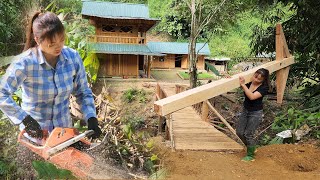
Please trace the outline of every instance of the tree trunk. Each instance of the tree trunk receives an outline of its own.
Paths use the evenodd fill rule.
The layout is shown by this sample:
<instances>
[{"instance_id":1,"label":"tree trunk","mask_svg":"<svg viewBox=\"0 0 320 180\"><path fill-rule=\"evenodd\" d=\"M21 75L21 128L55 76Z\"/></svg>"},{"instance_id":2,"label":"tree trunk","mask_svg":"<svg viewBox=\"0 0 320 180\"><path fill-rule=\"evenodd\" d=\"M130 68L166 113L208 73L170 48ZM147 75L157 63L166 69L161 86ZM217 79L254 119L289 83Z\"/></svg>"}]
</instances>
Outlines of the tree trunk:
<instances>
[{"instance_id":1,"label":"tree trunk","mask_svg":"<svg viewBox=\"0 0 320 180\"><path fill-rule=\"evenodd\" d=\"M196 64L197 60L196 51L196 39L197 26L196 15L195 0L192 0L191 5L192 20L191 21L191 32L189 42L189 52L188 56L189 62L190 86L191 88L195 88L197 83L197 68Z\"/></svg>"}]
</instances>

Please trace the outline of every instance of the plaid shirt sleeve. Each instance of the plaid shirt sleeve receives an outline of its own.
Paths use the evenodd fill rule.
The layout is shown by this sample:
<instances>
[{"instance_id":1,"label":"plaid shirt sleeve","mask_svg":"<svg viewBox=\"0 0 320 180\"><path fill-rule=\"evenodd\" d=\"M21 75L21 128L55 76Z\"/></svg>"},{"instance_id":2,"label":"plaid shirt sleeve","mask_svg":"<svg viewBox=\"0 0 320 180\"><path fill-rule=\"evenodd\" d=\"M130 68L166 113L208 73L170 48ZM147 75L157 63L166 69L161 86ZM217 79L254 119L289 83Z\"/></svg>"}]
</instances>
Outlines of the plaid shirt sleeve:
<instances>
[{"instance_id":1,"label":"plaid shirt sleeve","mask_svg":"<svg viewBox=\"0 0 320 180\"><path fill-rule=\"evenodd\" d=\"M12 95L18 89L25 79L26 77L25 71L25 67L22 60L20 60L11 64L7 70L5 75L1 78L0 97L0 108L5 115L9 117L9 118L13 123L17 125L21 123L23 119L27 116L27 113L13 100Z\"/></svg>"},{"instance_id":2,"label":"plaid shirt sleeve","mask_svg":"<svg viewBox=\"0 0 320 180\"><path fill-rule=\"evenodd\" d=\"M96 117L96 111L94 103L93 96L91 89L88 86L87 77L83 62L80 57L78 53L76 53L75 61L76 69L76 76L74 82L74 90L73 94L75 95L77 103L81 106L81 110L84 118L86 121L91 117Z\"/></svg>"}]
</instances>

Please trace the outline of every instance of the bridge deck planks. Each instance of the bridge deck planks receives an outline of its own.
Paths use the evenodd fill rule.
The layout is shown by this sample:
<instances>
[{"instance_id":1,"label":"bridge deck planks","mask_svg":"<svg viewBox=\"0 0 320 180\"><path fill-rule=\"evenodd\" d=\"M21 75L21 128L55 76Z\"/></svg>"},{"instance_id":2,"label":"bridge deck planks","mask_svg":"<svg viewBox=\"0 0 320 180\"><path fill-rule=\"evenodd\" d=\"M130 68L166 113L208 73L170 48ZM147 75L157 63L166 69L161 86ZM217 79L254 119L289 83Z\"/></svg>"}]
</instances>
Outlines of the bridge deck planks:
<instances>
[{"instance_id":1,"label":"bridge deck planks","mask_svg":"<svg viewBox=\"0 0 320 180\"><path fill-rule=\"evenodd\" d=\"M242 146L233 140L223 133L218 130L208 123L201 120L201 118L192 107L187 107L171 114L172 120L172 130L174 145L175 149L188 150L196 150L217 151L242 150L243 148ZM175 88L171 86L166 85L166 86L162 85L162 87L169 96L175 94Z\"/></svg>"}]
</instances>

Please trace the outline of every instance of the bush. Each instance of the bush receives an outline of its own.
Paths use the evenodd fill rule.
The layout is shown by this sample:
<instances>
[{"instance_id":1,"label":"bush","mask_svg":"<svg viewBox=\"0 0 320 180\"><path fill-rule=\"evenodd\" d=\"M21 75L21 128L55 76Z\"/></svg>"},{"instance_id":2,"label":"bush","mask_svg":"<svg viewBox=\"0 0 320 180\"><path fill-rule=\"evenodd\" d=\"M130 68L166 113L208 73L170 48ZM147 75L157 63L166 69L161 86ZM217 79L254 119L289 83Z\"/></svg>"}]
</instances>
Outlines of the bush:
<instances>
[{"instance_id":1,"label":"bush","mask_svg":"<svg viewBox=\"0 0 320 180\"><path fill-rule=\"evenodd\" d=\"M143 103L147 102L147 98L146 96L147 94L145 90L143 89L139 90L135 88L131 88L131 89L125 91L122 97L122 100L125 102L130 103L134 101L139 101L137 102Z\"/></svg>"},{"instance_id":2,"label":"bush","mask_svg":"<svg viewBox=\"0 0 320 180\"><path fill-rule=\"evenodd\" d=\"M275 118L275 122L273 123L272 128L274 131L279 132L290 129L291 130L295 130L299 128L305 124L307 124L311 129L310 133L312 137L316 138L320 138L320 128L319 130L320 124L320 112L309 112L306 110L301 110L293 108L289 108L286 114L283 114Z\"/></svg>"}]
</instances>

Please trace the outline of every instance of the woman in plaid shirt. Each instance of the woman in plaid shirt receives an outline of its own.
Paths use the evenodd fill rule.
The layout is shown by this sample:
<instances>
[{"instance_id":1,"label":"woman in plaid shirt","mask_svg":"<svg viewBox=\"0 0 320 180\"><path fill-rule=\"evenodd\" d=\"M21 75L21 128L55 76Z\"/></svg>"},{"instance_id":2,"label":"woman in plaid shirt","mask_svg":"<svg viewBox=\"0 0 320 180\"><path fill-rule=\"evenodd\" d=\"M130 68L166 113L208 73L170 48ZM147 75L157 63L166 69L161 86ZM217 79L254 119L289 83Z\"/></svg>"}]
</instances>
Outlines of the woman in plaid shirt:
<instances>
[{"instance_id":1,"label":"woman in plaid shirt","mask_svg":"<svg viewBox=\"0 0 320 180\"><path fill-rule=\"evenodd\" d=\"M41 139L43 135L41 129L52 131L54 127L73 127L69 107L69 98L71 94L75 95L83 113L83 118L87 121L89 130L94 130L94 134L91 138L96 138L101 135L101 131L98 125L92 92L88 86L86 73L81 59L78 53L74 50L64 46L65 34L64 28L58 17L54 14L49 12L43 13L38 12L33 17L30 24L24 51L19 58L12 63L1 80L0 93L0 108L7 117L15 124L20 125L20 129L25 129L28 135L34 138ZM22 90L22 102L21 107L13 100L12 95L20 86Z\"/></svg>"}]
</instances>

